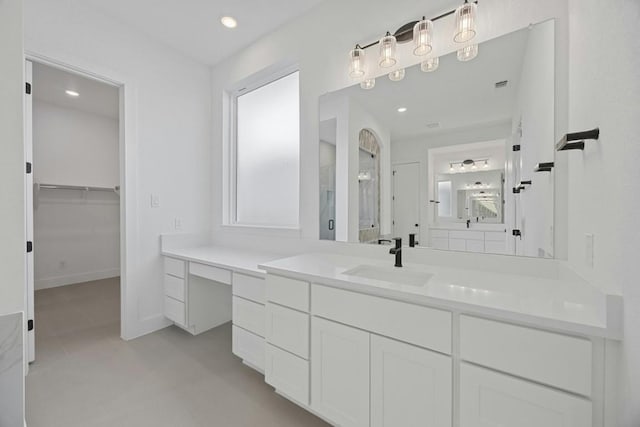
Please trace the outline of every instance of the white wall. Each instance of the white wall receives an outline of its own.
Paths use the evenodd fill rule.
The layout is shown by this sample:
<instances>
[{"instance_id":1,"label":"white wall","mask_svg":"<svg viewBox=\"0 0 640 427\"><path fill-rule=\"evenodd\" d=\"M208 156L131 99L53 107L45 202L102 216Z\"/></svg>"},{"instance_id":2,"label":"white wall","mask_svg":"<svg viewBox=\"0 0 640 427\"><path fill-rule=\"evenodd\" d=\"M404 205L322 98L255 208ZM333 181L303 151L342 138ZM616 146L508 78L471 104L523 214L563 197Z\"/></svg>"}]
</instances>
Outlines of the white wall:
<instances>
[{"instance_id":1,"label":"white wall","mask_svg":"<svg viewBox=\"0 0 640 427\"><path fill-rule=\"evenodd\" d=\"M120 276L119 246L120 242L119 197L114 193L42 189L37 197L37 207L34 212L34 233L35 288L39 289L111 277ZM105 116L55 105L35 98L33 104L33 136L34 180L38 183L106 187L119 186L119 127L118 120ZM34 82L34 88L38 87L38 82Z\"/></svg>"},{"instance_id":2,"label":"white wall","mask_svg":"<svg viewBox=\"0 0 640 427\"><path fill-rule=\"evenodd\" d=\"M23 137L23 111L24 71L22 39L22 0L2 0L0 4L0 66L0 127L0 138L2 149L0 157L0 198L2 207L0 211L0 273L1 280L0 293L0 315L24 310L25 300L25 236L24 175L25 171Z\"/></svg>"},{"instance_id":3,"label":"white wall","mask_svg":"<svg viewBox=\"0 0 640 427\"><path fill-rule=\"evenodd\" d=\"M211 193L210 137L211 100L209 68L188 58L105 16L76 1L54 0L31 0L25 3L25 47L28 52L52 58L124 83L124 131L129 137L125 151L127 160L121 170L127 170L127 181L123 183L123 198L127 211L126 233L128 237L121 254L127 259L124 277L128 291L123 295L129 309L124 313L131 329L122 332L129 339L168 325L163 315L162 263L159 253L159 233L174 231L174 218L180 218L184 232L209 230L211 222L210 198L206 195ZM150 202L151 193L160 197L160 207L152 208Z\"/></svg>"},{"instance_id":4,"label":"white wall","mask_svg":"<svg viewBox=\"0 0 640 427\"><path fill-rule=\"evenodd\" d=\"M23 311L25 307L25 201L24 197L25 163L23 139L23 115L24 69L22 37L22 0L0 0L0 145L2 152L0 158L0 316ZM18 425L24 417L24 377L13 369L5 369L0 374L0 425ZM14 349L5 349L0 354L0 359L6 360L5 365L19 358L19 352L25 355L24 347L20 343L17 358ZM12 322L7 316L4 320L3 334L9 330L14 333ZM19 328L25 332L21 343L25 342L26 330L24 323L19 321ZM16 389L16 382L20 385Z\"/></svg>"},{"instance_id":5,"label":"white wall","mask_svg":"<svg viewBox=\"0 0 640 427\"><path fill-rule=\"evenodd\" d=\"M623 400L622 425L626 427L640 426L640 229L638 225L640 169L640 84L640 39L637 34L637 26L640 19L640 3L636 0L618 0L607 2L595 0L569 0L570 16L570 32L569 131L579 131L600 127L600 141L586 141L584 152L576 151L558 154L569 158L569 262L578 272L592 281L622 287L625 305L624 310L625 333L623 349L620 396ZM593 267L587 264L585 257L585 233L594 233L595 254Z\"/></svg>"}]
</instances>

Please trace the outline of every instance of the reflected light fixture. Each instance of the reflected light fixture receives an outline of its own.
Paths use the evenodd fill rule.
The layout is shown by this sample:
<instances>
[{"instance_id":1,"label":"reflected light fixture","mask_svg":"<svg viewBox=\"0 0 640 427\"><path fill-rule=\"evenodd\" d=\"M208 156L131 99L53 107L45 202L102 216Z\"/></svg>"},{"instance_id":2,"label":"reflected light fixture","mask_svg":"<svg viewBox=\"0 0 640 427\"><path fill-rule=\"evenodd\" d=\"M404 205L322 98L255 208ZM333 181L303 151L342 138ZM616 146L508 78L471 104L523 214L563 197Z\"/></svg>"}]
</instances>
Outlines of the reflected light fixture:
<instances>
[{"instance_id":1,"label":"reflected light fixture","mask_svg":"<svg viewBox=\"0 0 640 427\"><path fill-rule=\"evenodd\" d=\"M356 79L364 77L365 73L364 64L365 57L365 53L363 49L362 50L358 44L354 49L350 51L349 75L352 79Z\"/></svg>"},{"instance_id":2,"label":"reflected light fixture","mask_svg":"<svg viewBox=\"0 0 640 427\"><path fill-rule=\"evenodd\" d=\"M404 68L400 68L389 73L389 79L392 81L401 81L405 76L405 70Z\"/></svg>"},{"instance_id":3,"label":"reflected light fixture","mask_svg":"<svg viewBox=\"0 0 640 427\"><path fill-rule=\"evenodd\" d=\"M457 8L455 12L455 25L454 36L453 38L456 43L464 43L473 39L476 34L476 23L477 5L474 3L469 3L465 0L465 4Z\"/></svg>"},{"instance_id":4,"label":"reflected light fixture","mask_svg":"<svg viewBox=\"0 0 640 427\"><path fill-rule=\"evenodd\" d=\"M400 107L396 110L400 113L403 113L407 111L407 108L405 107Z\"/></svg>"},{"instance_id":5,"label":"reflected light fixture","mask_svg":"<svg viewBox=\"0 0 640 427\"><path fill-rule=\"evenodd\" d=\"M230 16L223 16L220 20L220 21L224 27L232 29L237 27L237 20L234 18Z\"/></svg>"},{"instance_id":6,"label":"reflected light fixture","mask_svg":"<svg viewBox=\"0 0 640 427\"><path fill-rule=\"evenodd\" d=\"M75 91L71 90L65 90L65 92L68 96L75 97L79 97L79 93Z\"/></svg>"},{"instance_id":7,"label":"reflected light fixture","mask_svg":"<svg viewBox=\"0 0 640 427\"><path fill-rule=\"evenodd\" d=\"M375 78L369 78L371 79L366 79L361 82L360 85L361 88L367 90L373 89L375 86Z\"/></svg>"},{"instance_id":8,"label":"reflected light fixture","mask_svg":"<svg viewBox=\"0 0 640 427\"><path fill-rule=\"evenodd\" d=\"M484 165L483 167L486 168L488 168L488 160L485 160Z\"/></svg>"},{"instance_id":9,"label":"reflected light fixture","mask_svg":"<svg viewBox=\"0 0 640 427\"><path fill-rule=\"evenodd\" d=\"M450 163L450 167L449 171L452 172L454 172L454 169L453 164Z\"/></svg>"},{"instance_id":10,"label":"reflected light fixture","mask_svg":"<svg viewBox=\"0 0 640 427\"><path fill-rule=\"evenodd\" d=\"M397 62L395 58L396 44L396 37L387 32L387 35L380 39L379 43L380 47L380 52L379 63L380 67L384 68L388 68L394 66Z\"/></svg>"},{"instance_id":11,"label":"reflected light fixture","mask_svg":"<svg viewBox=\"0 0 640 427\"><path fill-rule=\"evenodd\" d=\"M426 72L432 72L436 70L438 68L439 64L439 57L433 57L435 58L430 58L421 62L421 71Z\"/></svg>"},{"instance_id":12,"label":"reflected light fixture","mask_svg":"<svg viewBox=\"0 0 640 427\"><path fill-rule=\"evenodd\" d=\"M471 44L462 48L457 51L457 59L460 61L464 62L469 61L475 58L478 54L478 45L476 44Z\"/></svg>"},{"instance_id":13,"label":"reflected light fixture","mask_svg":"<svg viewBox=\"0 0 640 427\"><path fill-rule=\"evenodd\" d=\"M364 79L364 80L360 82L360 87L363 89L368 89L366 90L373 89L376 85L376 79Z\"/></svg>"},{"instance_id":14,"label":"reflected light fixture","mask_svg":"<svg viewBox=\"0 0 640 427\"><path fill-rule=\"evenodd\" d=\"M413 51L414 55L418 56L422 56L426 55L431 52L432 48L432 42L433 22L430 20L428 20L423 17L422 20L416 23L413 29L414 50Z\"/></svg>"}]
</instances>

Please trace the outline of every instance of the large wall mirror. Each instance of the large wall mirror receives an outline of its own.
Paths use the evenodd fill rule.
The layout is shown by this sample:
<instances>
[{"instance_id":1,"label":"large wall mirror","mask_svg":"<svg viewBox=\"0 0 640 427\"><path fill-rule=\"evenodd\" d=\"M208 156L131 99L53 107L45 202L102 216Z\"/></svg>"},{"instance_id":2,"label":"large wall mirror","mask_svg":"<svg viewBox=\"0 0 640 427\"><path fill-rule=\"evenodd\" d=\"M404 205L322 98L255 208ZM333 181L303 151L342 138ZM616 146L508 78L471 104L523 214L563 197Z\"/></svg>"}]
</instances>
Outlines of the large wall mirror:
<instances>
[{"instance_id":1,"label":"large wall mirror","mask_svg":"<svg viewBox=\"0 0 640 427\"><path fill-rule=\"evenodd\" d=\"M402 81L392 81L386 76L378 77L373 89L364 89L358 84L320 97L320 239L387 245L391 237L402 237L405 244L413 234L418 245L450 250L541 257L554 257L554 177L553 168L536 169L536 164L554 162L555 73L554 54L554 20L549 20L480 44L477 57L469 61L459 61L455 53L440 57L437 69L430 71L418 64L407 69Z\"/></svg>"}]
</instances>

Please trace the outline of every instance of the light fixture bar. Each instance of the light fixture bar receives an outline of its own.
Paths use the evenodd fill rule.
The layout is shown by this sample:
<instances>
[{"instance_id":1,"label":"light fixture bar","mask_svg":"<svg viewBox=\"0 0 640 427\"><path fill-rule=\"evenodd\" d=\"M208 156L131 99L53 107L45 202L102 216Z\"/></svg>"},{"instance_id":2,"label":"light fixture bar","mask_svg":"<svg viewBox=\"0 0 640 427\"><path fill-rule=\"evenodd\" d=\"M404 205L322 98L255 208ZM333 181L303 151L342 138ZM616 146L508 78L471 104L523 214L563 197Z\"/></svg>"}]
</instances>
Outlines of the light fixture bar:
<instances>
[{"instance_id":1,"label":"light fixture bar","mask_svg":"<svg viewBox=\"0 0 640 427\"><path fill-rule=\"evenodd\" d=\"M409 23L403 26L392 35L399 39L403 39L403 36L407 36L409 34L413 34L413 26L421 20L417 20ZM433 22L437 21L453 14L459 9L456 8L428 20ZM365 45L356 44L356 48L362 49L364 50L376 45L379 44L380 40L377 40ZM478 5L478 0L471 2ZM466 0L465 3L469 3Z\"/></svg>"}]
</instances>

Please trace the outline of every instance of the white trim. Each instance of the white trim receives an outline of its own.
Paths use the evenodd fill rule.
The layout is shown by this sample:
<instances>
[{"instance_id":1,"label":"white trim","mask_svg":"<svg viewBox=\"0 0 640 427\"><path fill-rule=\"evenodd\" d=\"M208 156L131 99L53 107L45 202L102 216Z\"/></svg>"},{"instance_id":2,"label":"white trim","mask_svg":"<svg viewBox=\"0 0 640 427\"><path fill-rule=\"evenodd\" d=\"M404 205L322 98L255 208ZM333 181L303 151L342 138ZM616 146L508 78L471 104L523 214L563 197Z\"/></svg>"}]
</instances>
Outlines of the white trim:
<instances>
[{"instance_id":1,"label":"white trim","mask_svg":"<svg viewBox=\"0 0 640 427\"><path fill-rule=\"evenodd\" d=\"M138 217L137 204L137 97L137 82L132 76L124 74L106 66L89 61L81 57L70 55L66 51L50 48L46 53L29 51L24 52L26 59L75 73L119 87L120 97L120 114L119 118L120 136L119 148L120 184L120 244L121 338L128 340L143 335L157 328L155 324L147 326L138 316L137 297L134 287L128 284L133 281L134 273L137 269L137 260L136 256L139 252L138 230L136 226Z\"/></svg>"},{"instance_id":2,"label":"white trim","mask_svg":"<svg viewBox=\"0 0 640 427\"><path fill-rule=\"evenodd\" d=\"M117 277L120 275L120 269L116 268L106 270L82 273L70 275L45 278L35 281L35 291L40 290L73 284L93 281L110 278Z\"/></svg>"},{"instance_id":3,"label":"white trim","mask_svg":"<svg viewBox=\"0 0 640 427\"><path fill-rule=\"evenodd\" d=\"M237 223L237 200L236 196L237 174L237 160L236 156L237 150L237 98L290 75L300 71L300 67L296 62L286 64L277 64L266 68L239 81L224 91L223 99L223 205L222 226L257 228L261 229L300 230L301 216L300 204L302 199L299 191L298 198L298 215L297 224L289 226L275 225L262 225ZM300 126L298 140L300 146L302 138ZM299 169L298 176L299 184L301 180L301 172ZM300 154L298 160L300 170ZM300 89L298 94L300 98Z\"/></svg>"}]
</instances>

